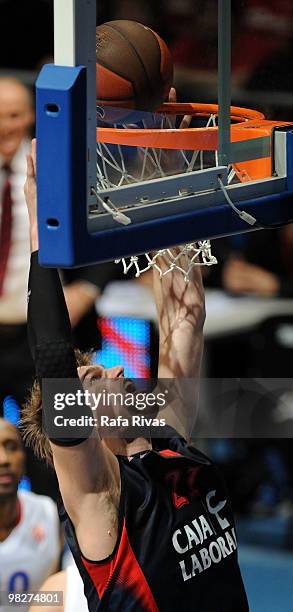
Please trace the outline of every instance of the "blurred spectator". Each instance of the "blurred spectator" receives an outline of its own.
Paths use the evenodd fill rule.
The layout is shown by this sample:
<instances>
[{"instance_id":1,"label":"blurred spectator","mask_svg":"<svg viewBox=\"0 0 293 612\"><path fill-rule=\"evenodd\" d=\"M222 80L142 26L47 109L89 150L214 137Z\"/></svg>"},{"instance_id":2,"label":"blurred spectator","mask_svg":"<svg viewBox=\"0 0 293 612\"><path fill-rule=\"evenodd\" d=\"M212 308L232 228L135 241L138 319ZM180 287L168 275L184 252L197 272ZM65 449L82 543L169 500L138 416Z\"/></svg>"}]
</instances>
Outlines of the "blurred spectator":
<instances>
[{"instance_id":1,"label":"blurred spectator","mask_svg":"<svg viewBox=\"0 0 293 612\"><path fill-rule=\"evenodd\" d=\"M293 86L293 77L292 56L293 38L291 34L291 37L286 39L286 44L280 51L272 53L268 58L260 64L256 72L253 73L247 84L247 89L268 92L270 98L262 110L268 118L275 120L292 121L293 115L292 102L290 106L290 98L284 105L283 92L289 92L292 96ZM293 18L290 23L293 34Z\"/></svg>"},{"instance_id":2,"label":"blurred spectator","mask_svg":"<svg viewBox=\"0 0 293 612\"><path fill-rule=\"evenodd\" d=\"M0 419L0 587L1 593L8 592L24 592L38 590L43 581L59 567L60 547L60 526L56 509L52 499L29 492L18 492L18 484L24 473L25 465L25 455L20 435L16 427L4 419ZM11 610L11 606L1 606L1 611ZM27 611L28 607L22 606L23 612Z\"/></svg>"},{"instance_id":3,"label":"blurred spectator","mask_svg":"<svg viewBox=\"0 0 293 612\"><path fill-rule=\"evenodd\" d=\"M271 430L279 439L225 441L226 457L222 460L225 464L225 475L230 491L233 505L237 512L263 515L292 513L293 506L291 441L289 437L292 420L292 413L288 408L292 403L292 396L285 402L282 394L273 394L270 402L265 399L254 414L254 426L259 428L259 436L262 435L264 424L271 422ZM262 297L293 297L293 223L278 229L257 231L235 238L217 240L213 242L213 251L219 259L219 265L215 266L207 278L206 283L213 286L218 286L235 295L249 294ZM224 338L216 344L209 343L209 360L215 363L215 376L219 376L219 360L224 354L226 371L221 375L228 376L252 376L289 378L292 374L292 352L291 345L279 347L272 322L268 319L268 325L262 329L261 326L241 336L235 336L229 339ZM285 321L292 326L292 320L289 316Z\"/></svg>"},{"instance_id":4,"label":"blurred spectator","mask_svg":"<svg viewBox=\"0 0 293 612\"><path fill-rule=\"evenodd\" d=\"M232 256L224 263L222 271L222 283L224 288L228 291L235 294L250 293L258 296L271 297L293 297L293 224L289 224L279 229L271 230L263 230L259 232L252 232L248 235L244 245L243 257L236 256Z\"/></svg>"},{"instance_id":5,"label":"blurred spectator","mask_svg":"<svg viewBox=\"0 0 293 612\"><path fill-rule=\"evenodd\" d=\"M84 592L83 583L75 563L73 563L67 567L64 571L56 573L48 578L41 587L40 591L61 591L63 594L63 605L56 607L56 605L43 605L39 607L33 606L30 610L30 612L88 612L88 607Z\"/></svg>"},{"instance_id":6,"label":"blurred spectator","mask_svg":"<svg viewBox=\"0 0 293 612\"><path fill-rule=\"evenodd\" d=\"M26 154L29 149L29 133L34 120L33 103L30 93L20 82L12 78L0 78L0 217L1 221L0 240L0 366L1 370L0 395L1 405L5 395L12 394L21 403L33 376L33 368L26 337L26 296L30 253L29 244L28 218L23 193L23 186L25 178Z\"/></svg>"},{"instance_id":7,"label":"blurred spectator","mask_svg":"<svg viewBox=\"0 0 293 612\"><path fill-rule=\"evenodd\" d=\"M26 299L30 254L27 210L23 191L26 169L26 155L30 148L29 135L34 119L32 96L25 86L13 77L1 77L0 82L0 260L0 367L1 371L0 388L0 412L5 396L13 396L21 406L26 396L34 378L34 370L28 345L26 322L27 306ZM105 265L73 270L64 270L65 296L67 301L72 324L75 328L75 344L85 350L99 347L99 340L94 305L95 301L108 279L120 274L120 268L114 264ZM48 473L39 475L35 460L30 464L30 455L28 470L32 479L33 490L43 492L43 487L48 485ZM51 492L53 496L54 487L53 482Z\"/></svg>"},{"instance_id":8,"label":"blurred spectator","mask_svg":"<svg viewBox=\"0 0 293 612\"><path fill-rule=\"evenodd\" d=\"M293 6L291 0L268 0L242 0L243 14L243 23L244 27L257 31L262 32L267 36L274 33L281 36L287 37L291 36L292 31L293 11Z\"/></svg>"},{"instance_id":9,"label":"blurred spectator","mask_svg":"<svg viewBox=\"0 0 293 612\"><path fill-rule=\"evenodd\" d=\"M28 219L23 190L26 167L26 155L30 147L29 133L34 117L32 99L27 89L16 79L8 78L0 78L0 189L1 196L0 211L1 224L0 241L0 363L1 370L0 397L1 404L6 395L13 395L18 402L22 403L30 385L34 374L26 336L26 297L30 254L29 245ZM76 331L76 344L84 349L95 348L92 344L95 338L98 347L98 336L94 306L95 301L108 279L120 274L119 269L113 264L74 270L64 270L65 294L72 324Z\"/></svg>"},{"instance_id":10,"label":"blurred spectator","mask_svg":"<svg viewBox=\"0 0 293 612\"><path fill-rule=\"evenodd\" d=\"M172 42L171 47L174 62L183 67L199 70L215 71L217 69L218 31L217 0L198 0L195 3L191 2L185 4L184 8L180 12L180 5L176 6L172 2L171 9L173 12L173 25L171 37ZM172 23L169 15L169 24Z\"/></svg>"},{"instance_id":11,"label":"blurred spectator","mask_svg":"<svg viewBox=\"0 0 293 612\"><path fill-rule=\"evenodd\" d=\"M286 46L288 39L292 36L293 20L293 5L291 0L253 0L242 0L241 18L238 25L238 31L235 38L233 48L233 60L232 58L233 71L238 72L238 81L246 83L252 74L270 57Z\"/></svg>"},{"instance_id":12,"label":"blurred spectator","mask_svg":"<svg viewBox=\"0 0 293 612\"><path fill-rule=\"evenodd\" d=\"M208 287L222 288L235 295L248 294L264 297L293 297L293 224L289 224L280 228L263 230L232 237L217 239L212 242L212 250L218 260L218 265L204 270L205 284Z\"/></svg>"},{"instance_id":13,"label":"blurred spectator","mask_svg":"<svg viewBox=\"0 0 293 612\"><path fill-rule=\"evenodd\" d=\"M287 451L288 443L284 440L265 439L261 440L257 439L220 439L208 440L209 455L220 465L228 488L233 508L237 514L246 515L271 515L275 514L284 515L293 511L292 468L292 461L288 460Z\"/></svg>"},{"instance_id":14,"label":"blurred spectator","mask_svg":"<svg viewBox=\"0 0 293 612\"><path fill-rule=\"evenodd\" d=\"M238 237L243 241L234 240L237 237L214 240L211 249L218 260L218 265L206 270L205 283L206 287L220 288L235 296L252 296L262 299L293 298L293 223L278 229L255 231ZM271 316L267 315L259 323L255 323L247 334L247 329L243 329L219 338L210 339L207 344L209 376L213 377L266 377L281 378L292 377L292 345L291 338L293 322L293 314L283 315L277 304ZM225 359L220 358L225 353ZM237 311L237 301L235 307Z\"/></svg>"},{"instance_id":15,"label":"blurred spectator","mask_svg":"<svg viewBox=\"0 0 293 612\"><path fill-rule=\"evenodd\" d=\"M284 47L292 31L293 15L292 5L286 0L279 4L257 0L245 0L240 3L232 3L232 76L234 84L240 84L245 83L258 67L263 62L275 52ZM182 16L178 29L174 18L172 49L174 60L180 67L202 72L206 72L210 79L216 78L218 59L218 2L214 0L197 0L197 2L190 3L183 28ZM184 5L186 11L186 3Z\"/></svg>"}]
</instances>

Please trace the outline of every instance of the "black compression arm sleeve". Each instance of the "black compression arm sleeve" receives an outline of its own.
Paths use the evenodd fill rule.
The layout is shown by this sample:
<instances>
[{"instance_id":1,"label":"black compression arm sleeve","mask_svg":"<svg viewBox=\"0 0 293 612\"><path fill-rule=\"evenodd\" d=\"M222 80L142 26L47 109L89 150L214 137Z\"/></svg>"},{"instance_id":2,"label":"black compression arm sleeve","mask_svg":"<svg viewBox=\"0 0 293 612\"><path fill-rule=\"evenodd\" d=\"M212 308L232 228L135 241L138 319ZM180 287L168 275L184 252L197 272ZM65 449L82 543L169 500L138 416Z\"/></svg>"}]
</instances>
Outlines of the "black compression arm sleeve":
<instances>
[{"instance_id":1,"label":"black compression arm sleeve","mask_svg":"<svg viewBox=\"0 0 293 612\"><path fill-rule=\"evenodd\" d=\"M38 261L38 251L31 254L31 263L29 279L28 308L28 335L31 352L35 362L36 374L38 378L73 378L77 376L76 362L71 337L71 328L69 316L58 272L56 269L40 267Z\"/></svg>"},{"instance_id":2,"label":"black compression arm sleeve","mask_svg":"<svg viewBox=\"0 0 293 612\"><path fill-rule=\"evenodd\" d=\"M76 391L83 391L82 386L78 378L76 361L71 338L71 328L69 316L58 272L56 269L40 267L38 261L38 251L31 254L31 263L29 279L28 308L28 334L30 347L35 364L36 374L38 381L42 386L42 379L75 379L71 385L70 391L76 393ZM77 437L68 436L67 430L62 431L57 429L58 439L55 434L50 434L49 424L53 422L54 412L50 395L48 402L43 393L42 403L43 413L43 423L51 441L62 446L71 446L83 442L91 433L93 427L85 427L74 433ZM84 414L91 416L91 409L84 405L82 409ZM67 417L73 413L70 409ZM62 385L60 380L60 390Z\"/></svg>"}]
</instances>

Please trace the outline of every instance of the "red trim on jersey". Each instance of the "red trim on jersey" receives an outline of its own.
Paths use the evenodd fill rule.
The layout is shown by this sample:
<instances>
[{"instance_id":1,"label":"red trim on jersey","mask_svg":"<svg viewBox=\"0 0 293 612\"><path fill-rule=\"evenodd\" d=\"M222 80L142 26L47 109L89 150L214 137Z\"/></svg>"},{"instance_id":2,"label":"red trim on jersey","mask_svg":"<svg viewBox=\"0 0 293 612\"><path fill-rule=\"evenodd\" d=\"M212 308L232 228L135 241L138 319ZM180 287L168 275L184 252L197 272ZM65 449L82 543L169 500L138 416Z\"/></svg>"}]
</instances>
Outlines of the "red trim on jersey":
<instances>
[{"instance_id":1,"label":"red trim on jersey","mask_svg":"<svg viewBox=\"0 0 293 612\"><path fill-rule=\"evenodd\" d=\"M135 597L139 608L148 612L159 612L148 583L135 556L128 538L126 527L124 522L118 550L113 559L104 563L99 563L91 562L82 557L82 561L95 586L100 599L109 585L115 569L115 575L114 579L119 586L131 591Z\"/></svg>"},{"instance_id":2,"label":"red trim on jersey","mask_svg":"<svg viewBox=\"0 0 293 612\"><path fill-rule=\"evenodd\" d=\"M100 563L91 562L83 557L81 557L82 562L84 566L91 578L95 586L98 593L100 600L108 584L110 578L114 570L116 558L115 556L113 560Z\"/></svg>"},{"instance_id":3,"label":"red trim on jersey","mask_svg":"<svg viewBox=\"0 0 293 612\"><path fill-rule=\"evenodd\" d=\"M190 503L187 497L186 496L178 495L174 490L172 493L173 503L176 508L179 509L184 505L186 505Z\"/></svg>"},{"instance_id":4,"label":"red trim on jersey","mask_svg":"<svg viewBox=\"0 0 293 612\"><path fill-rule=\"evenodd\" d=\"M182 456L181 454L175 451L169 449L165 449L161 451L159 451L160 456L161 455L166 456Z\"/></svg>"}]
</instances>

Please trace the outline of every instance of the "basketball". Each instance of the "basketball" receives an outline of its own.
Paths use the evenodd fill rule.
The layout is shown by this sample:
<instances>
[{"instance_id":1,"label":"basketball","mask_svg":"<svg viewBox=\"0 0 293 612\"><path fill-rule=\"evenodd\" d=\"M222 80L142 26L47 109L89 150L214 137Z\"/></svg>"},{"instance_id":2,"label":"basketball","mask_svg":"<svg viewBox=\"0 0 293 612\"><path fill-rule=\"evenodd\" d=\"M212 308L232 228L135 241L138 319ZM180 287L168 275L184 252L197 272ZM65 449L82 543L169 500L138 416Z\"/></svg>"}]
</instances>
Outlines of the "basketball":
<instances>
[{"instance_id":1,"label":"basketball","mask_svg":"<svg viewBox=\"0 0 293 612\"><path fill-rule=\"evenodd\" d=\"M173 64L171 54L166 44L159 35L149 28L140 23L129 20L116 20L102 24L96 28L96 59L97 91L97 104L103 107L105 105L153 112L167 99L173 80Z\"/></svg>"}]
</instances>

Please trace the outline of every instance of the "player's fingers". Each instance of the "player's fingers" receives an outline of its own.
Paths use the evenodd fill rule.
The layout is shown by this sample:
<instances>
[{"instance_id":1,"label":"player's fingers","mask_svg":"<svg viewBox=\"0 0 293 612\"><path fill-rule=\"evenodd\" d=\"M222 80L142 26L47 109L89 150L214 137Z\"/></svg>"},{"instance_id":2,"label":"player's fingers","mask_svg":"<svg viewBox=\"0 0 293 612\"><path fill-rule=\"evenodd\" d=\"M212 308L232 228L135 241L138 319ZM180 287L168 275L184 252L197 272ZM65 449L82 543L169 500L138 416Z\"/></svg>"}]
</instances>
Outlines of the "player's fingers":
<instances>
[{"instance_id":1,"label":"player's fingers","mask_svg":"<svg viewBox=\"0 0 293 612\"><path fill-rule=\"evenodd\" d=\"M185 129L189 128L192 118L192 116L190 115L185 115L182 120L180 124L179 129Z\"/></svg>"},{"instance_id":2,"label":"player's fingers","mask_svg":"<svg viewBox=\"0 0 293 612\"><path fill-rule=\"evenodd\" d=\"M192 118L193 117L189 115L185 115L182 120L180 124L179 129L187 129L190 125ZM169 102L172 103L176 103L177 101L177 93L175 88L173 86L170 90L169 95Z\"/></svg>"},{"instance_id":3,"label":"player's fingers","mask_svg":"<svg viewBox=\"0 0 293 612\"><path fill-rule=\"evenodd\" d=\"M37 143L36 138L33 138L31 144L31 155L34 169L34 173L36 176L36 149Z\"/></svg>"},{"instance_id":4,"label":"player's fingers","mask_svg":"<svg viewBox=\"0 0 293 612\"><path fill-rule=\"evenodd\" d=\"M30 178L34 178L35 176L34 166L32 156L28 154L26 157L27 163L27 177Z\"/></svg>"},{"instance_id":5,"label":"player's fingers","mask_svg":"<svg viewBox=\"0 0 293 612\"><path fill-rule=\"evenodd\" d=\"M177 95L176 90L174 87L171 87L169 94L169 102L172 103L176 103L177 99Z\"/></svg>"}]
</instances>

